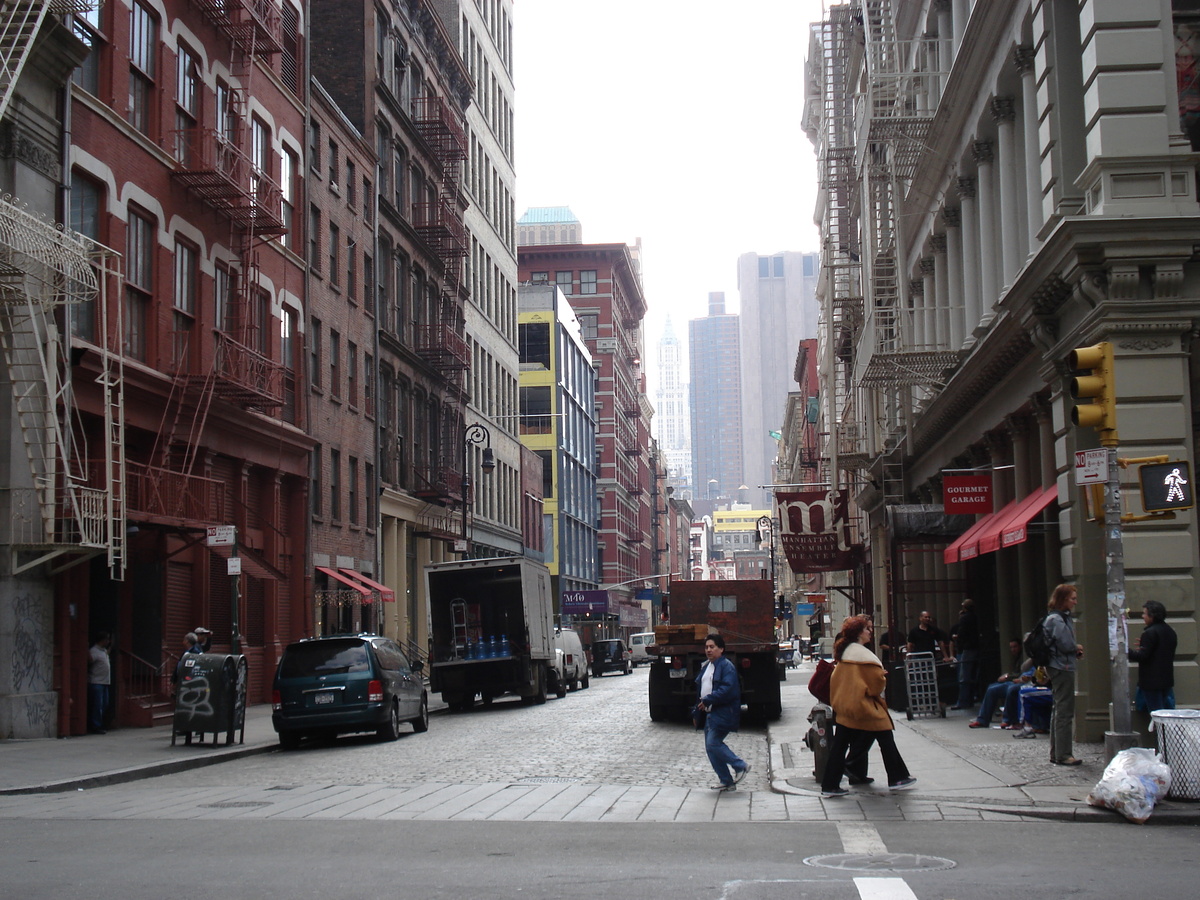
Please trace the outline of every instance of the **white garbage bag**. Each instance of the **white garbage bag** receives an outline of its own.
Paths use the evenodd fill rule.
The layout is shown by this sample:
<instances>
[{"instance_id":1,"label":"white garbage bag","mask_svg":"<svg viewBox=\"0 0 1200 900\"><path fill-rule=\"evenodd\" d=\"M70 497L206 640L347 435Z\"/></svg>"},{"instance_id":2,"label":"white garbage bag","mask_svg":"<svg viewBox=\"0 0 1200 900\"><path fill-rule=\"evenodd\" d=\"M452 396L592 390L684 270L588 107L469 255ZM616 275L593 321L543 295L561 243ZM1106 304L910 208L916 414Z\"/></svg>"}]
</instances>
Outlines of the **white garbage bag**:
<instances>
[{"instance_id":1,"label":"white garbage bag","mask_svg":"<svg viewBox=\"0 0 1200 900\"><path fill-rule=\"evenodd\" d=\"M1132 822L1142 824L1148 819L1155 805L1170 790L1171 774L1169 766L1159 758L1153 750L1142 748L1131 748L1119 752L1107 766L1101 779L1088 795L1087 801L1090 805L1116 810Z\"/></svg>"}]
</instances>

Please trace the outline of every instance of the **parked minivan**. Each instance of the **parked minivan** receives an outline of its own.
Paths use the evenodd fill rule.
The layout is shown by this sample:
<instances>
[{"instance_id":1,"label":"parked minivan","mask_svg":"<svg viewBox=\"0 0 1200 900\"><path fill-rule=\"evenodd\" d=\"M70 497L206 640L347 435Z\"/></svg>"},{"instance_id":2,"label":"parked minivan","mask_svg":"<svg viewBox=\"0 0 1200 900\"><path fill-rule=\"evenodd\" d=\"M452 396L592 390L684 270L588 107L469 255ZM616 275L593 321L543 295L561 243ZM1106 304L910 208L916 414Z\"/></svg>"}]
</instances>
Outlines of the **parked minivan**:
<instances>
[{"instance_id":1,"label":"parked minivan","mask_svg":"<svg viewBox=\"0 0 1200 900\"><path fill-rule=\"evenodd\" d=\"M650 664L654 660L647 652L646 648L656 643L654 631L645 633L637 633L630 636L630 648L632 655L632 662L635 667L641 664Z\"/></svg>"},{"instance_id":2,"label":"parked minivan","mask_svg":"<svg viewBox=\"0 0 1200 900\"><path fill-rule=\"evenodd\" d=\"M557 695L563 697L568 689L589 688L589 674L586 657L579 634L570 630L556 629L554 637L556 660L555 665L558 681Z\"/></svg>"},{"instance_id":3,"label":"parked minivan","mask_svg":"<svg viewBox=\"0 0 1200 900\"><path fill-rule=\"evenodd\" d=\"M272 722L283 749L294 749L305 736L375 731L380 740L396 740L402 722L410 722L416 732L428 731L428 699L421 673L422 662L410 663L400 646L391 640L371 633L310 638L286 646L274 677Z\"/></svg>"}]
</instances>

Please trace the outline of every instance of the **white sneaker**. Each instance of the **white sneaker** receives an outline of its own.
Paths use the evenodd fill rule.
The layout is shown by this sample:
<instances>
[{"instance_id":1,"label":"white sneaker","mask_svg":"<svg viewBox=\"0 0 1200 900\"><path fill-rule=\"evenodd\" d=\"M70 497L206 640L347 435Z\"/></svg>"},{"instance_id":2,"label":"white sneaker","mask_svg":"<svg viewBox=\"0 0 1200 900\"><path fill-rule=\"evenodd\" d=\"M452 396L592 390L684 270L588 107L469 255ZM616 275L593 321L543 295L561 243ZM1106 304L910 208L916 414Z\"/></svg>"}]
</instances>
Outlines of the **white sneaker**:
<instances>
[{"instance_id":1,"label":"white sneaker","mask_svg":"<svg viewBox=\"0 0 1200 900\"><path fill-rule=\"evenodd\" d=\"M735 785L741 782L750 771L751 766L747 763L744 769L735 771L734 776L734 783Z\"/></svg>"}]
</instances>

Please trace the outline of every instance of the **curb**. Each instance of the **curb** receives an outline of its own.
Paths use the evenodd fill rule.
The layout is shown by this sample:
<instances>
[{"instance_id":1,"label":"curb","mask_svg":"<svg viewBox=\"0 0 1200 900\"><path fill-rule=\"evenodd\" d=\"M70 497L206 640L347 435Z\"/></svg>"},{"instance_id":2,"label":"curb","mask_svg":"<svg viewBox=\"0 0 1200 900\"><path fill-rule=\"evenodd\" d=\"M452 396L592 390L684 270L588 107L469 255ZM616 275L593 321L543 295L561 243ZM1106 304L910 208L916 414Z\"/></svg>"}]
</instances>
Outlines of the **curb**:
<instances>
[{"instance_id":1,"label":"curb","mask_svg":"<svg viewBox=\"0 0 1200 900\"><path fill-rule=\"evenodd\" d=\"M247 747L242 747L187 759L174 760L115 770L77 778L42 784L0 789L0 795L15 795L68 792L131 782L205 767L241 758L278 751L278 744L263 744Z\"/></svg>"}]
</instances>

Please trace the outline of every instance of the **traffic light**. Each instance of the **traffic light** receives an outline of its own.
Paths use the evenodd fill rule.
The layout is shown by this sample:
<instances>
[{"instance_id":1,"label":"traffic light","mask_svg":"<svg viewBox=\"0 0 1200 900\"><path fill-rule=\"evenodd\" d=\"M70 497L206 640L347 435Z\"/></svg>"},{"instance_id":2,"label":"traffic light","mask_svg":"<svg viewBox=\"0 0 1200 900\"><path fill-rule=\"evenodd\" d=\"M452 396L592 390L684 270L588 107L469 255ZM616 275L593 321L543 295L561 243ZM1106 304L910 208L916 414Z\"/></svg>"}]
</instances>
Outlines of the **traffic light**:
<instances>
[{"instance_id":1,"label":"traffic light","mask_svg":"<svg viewBox=\"0 0 1200 900\"><path fill-rule=\"evenodd\" d=\"M1090 374L1077 375L1071 379L1070 392L1073 398L1092 401L1073 406L1071 417L1074 424L1095 429L1100 435L1101 444L1114 447L1117 443L1115 376L1113 350L1111 342L1101 342L1092 346L1077 348L1070 352L1067 365L1074 371L1090 370Z\"/></svg>"}]
</instances>

